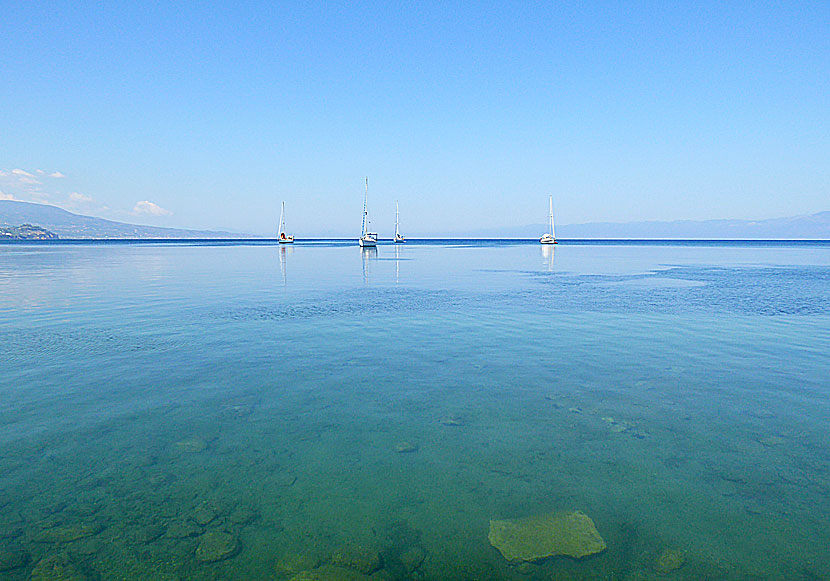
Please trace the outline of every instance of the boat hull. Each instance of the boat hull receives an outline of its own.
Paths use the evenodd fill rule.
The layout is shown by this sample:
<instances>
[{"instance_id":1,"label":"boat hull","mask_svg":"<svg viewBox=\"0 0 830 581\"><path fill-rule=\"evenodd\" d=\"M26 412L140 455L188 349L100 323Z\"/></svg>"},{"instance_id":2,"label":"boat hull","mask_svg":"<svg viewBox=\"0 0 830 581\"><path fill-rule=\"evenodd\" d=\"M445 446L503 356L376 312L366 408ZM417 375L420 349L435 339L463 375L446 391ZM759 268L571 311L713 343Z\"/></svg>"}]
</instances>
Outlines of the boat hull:
<instances>
[{"instance_id":1,"label":"boat hull","mask_svg":"<svg viewBox=\"0 0 830 581\"><path fill-rule=\"evenodd\" d=\"M278 239L279 244L293 244L294 242L294 238L293 236L289 236L287 237Z\"/></svg>"},{"instance_id":2,"label":"boat hull","mask_svg":"<svg viewBox=\"0 0 830 581\"><path fill-rule=\"evenodd\" d=\"M359 245L362 247L376 247L378 242L374 239L368 237L364 237L364 238L359 239Z\"/></svg>"},{"instance_id":3,"label":"boat hull","mask_svg":"<svg viewBox=\"0 0 830 581\"><path fill-rule=\"evenodd\" d=\"M539 240L541 244L557 244L557 243L556 239L552 237L548 234L542 236Z\"/></svg>"}]
</instances>

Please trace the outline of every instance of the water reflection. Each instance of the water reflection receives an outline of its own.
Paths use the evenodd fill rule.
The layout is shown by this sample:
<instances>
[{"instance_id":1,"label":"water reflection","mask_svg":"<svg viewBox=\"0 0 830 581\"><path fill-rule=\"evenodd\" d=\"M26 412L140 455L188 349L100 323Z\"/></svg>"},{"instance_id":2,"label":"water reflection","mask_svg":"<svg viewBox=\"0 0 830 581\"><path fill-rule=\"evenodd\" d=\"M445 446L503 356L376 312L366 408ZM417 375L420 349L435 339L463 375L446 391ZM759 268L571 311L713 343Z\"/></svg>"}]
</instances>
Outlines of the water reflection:
<instances>
[{"instance_id":1,"label":"water reflection","mask_svg":"<svg viewBox=\"0 0 830 581\"><path fill-rule=\"evenodd\" d=\"M368 285L370 281L370 271L371 269L370 264L371 260L377 259L378 252L376 247L361 247L362 260L364 284Z\"/></svg>"},{"instance_id":2,"label":"water reflection","mask_svg":"<svg viewBox=\"0 0 830 581\"><path fill-rule=\"evenodd\" d=\"M281 245L279 248L279 256L280 268L283 282L283 286L287 286L287 266L288 256L293 255L294 248Z\"/></svg>"},{"instance_id":3,"label":"water reflection","mask_svg":"<svg viewBox=\"0 0 830 581\"><path fill-rule=\"evenodd\" d=\"M545 244L540 245L545 271L549 272L553 272L554 268L554 249L553 245Z\"/></svg>"},{"instance_id":4,"label":"water reflection","mask_svg":"<svg viewBox=\"0 0 830 581\"><path fill-rule=\"evenodd\" d=\"M401 248L400 244L395 244L395 284L398 284L400 278L401 272Z\"/></svg>"}]
</instances>

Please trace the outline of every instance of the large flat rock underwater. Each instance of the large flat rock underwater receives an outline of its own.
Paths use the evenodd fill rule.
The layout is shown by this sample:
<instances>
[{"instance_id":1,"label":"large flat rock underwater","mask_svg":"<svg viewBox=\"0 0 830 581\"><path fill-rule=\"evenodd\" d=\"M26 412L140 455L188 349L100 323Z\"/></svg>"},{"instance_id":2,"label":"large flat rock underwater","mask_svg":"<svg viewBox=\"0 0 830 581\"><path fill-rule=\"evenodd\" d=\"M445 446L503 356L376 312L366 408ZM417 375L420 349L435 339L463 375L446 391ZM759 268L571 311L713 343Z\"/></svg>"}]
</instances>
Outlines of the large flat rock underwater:
<instances>
[{"instance_id":1,"label":"large flat rock underwater","mask_svg":"<svg viewBox=\"0 0 830 581\"><path fill-rule=\"evenodd\" d=\"M559 512L508 520L491 520L488 538L492 546L499 550L506 560L513 562L532 562L559 555L571 557L577 559L601 552L606 549L606 544L596 528L592 519L580 511Z\"/></svg>"}]
</instances>

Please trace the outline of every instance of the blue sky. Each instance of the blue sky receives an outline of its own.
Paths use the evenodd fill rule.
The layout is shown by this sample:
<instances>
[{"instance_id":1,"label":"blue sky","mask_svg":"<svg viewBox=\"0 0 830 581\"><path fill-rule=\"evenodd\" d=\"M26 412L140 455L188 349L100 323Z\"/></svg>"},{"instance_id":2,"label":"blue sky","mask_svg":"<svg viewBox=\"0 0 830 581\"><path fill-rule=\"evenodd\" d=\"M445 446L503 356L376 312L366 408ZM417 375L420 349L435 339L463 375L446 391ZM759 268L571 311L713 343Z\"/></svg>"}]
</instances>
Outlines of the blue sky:
<instances>
[{"instance_id":1,"label":"blue sky","mask_svg":"<svg viewBox=\"0 0 830 581\"><path fill-rule=\"evenodd\" d=\"M548 194L554 195L558 222L773 217L830 210L830 3L668 3L422 3L404 8L395 3L213 3L7 2L0 27L0 197L53 203L77 212L142 223L265 233L275 230L281 200L286 200L289 229L300 236L359 233L364 176L369 176L371 213L382 237L392 233L395 199L400 201L403 232L412 235L545 222Z\"/></svg>"}]
</instances>

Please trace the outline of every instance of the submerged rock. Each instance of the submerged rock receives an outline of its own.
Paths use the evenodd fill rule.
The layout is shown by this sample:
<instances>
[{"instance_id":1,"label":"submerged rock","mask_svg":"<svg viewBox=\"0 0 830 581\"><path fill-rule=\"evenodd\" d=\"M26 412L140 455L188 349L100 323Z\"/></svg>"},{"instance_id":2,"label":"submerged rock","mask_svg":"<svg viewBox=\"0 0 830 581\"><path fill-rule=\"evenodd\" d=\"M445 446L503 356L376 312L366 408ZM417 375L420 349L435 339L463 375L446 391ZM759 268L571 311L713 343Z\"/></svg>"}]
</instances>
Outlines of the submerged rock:
<instances>
[{"instance_id":1,"label":"submerged rock","mask_svg":"<svg viewBox=\"0 0 830 581\"><path fill-rule=\"evenodd\" d=\"M665 549L661 554L656 563L656 569L662 573L667 573L681 568L685 562L685 554L681 551L673 549Z\"/></svg>"},{"instance_id":2,"label":"submerged rock","mask_svg":"<svg viewBox=\"0 0 830 581\"><path fill-rule=\"evenodd\" d=\"M247 506L242 505L236 507L230 514L228 518L229 522L236 525L242 525L247 524L253 521L257 518L258 514L255 510Z\"/></svg>"},{"instance_id":3,"label":"submerged rock","mask_svg":"<svg viewBox=\"0 0 830 581\"><path fill-rule=\"evenodd\" d=\"M85 575L71 563L68 555L64 554L48 556L40 560L34 567L30 576L30 581L83 581L87 579Z\"/></svg>"},{"instance_id":4,"label":"submerged rock","mask_svg":"<svg viewBox=\"0 0 830 581\"><path fill-rule=\"evenodd\" d=\"M615 418L608 416L602 418L602 420L606 422L609 428L612 433L620 433L625 432L633 428L632 424L628 422L617 420Z\"/></svg>"},{"instance_id":5,"label":"submerged rock","mask_svg":"<svg viewBox=\"0 0 830 581\"><path fill-rule=\"evenodd\" d=\"M415 545L400 554L400 560L406 570L407 574L411 574L422 565L426 557L426 552L422 547Z\"/></svg>"},{"instance_id":6,"label":"submerged rock","mask_svg":"<svg viewBox=\"0 0 830 581\"><path fill-rule=\"evenodd\" d=\"M181 539L198 536L202 531L201 527L192 522L174 521L167 526L166 537L172 539Z\"/></svg>"},{"instance_id":7,"label":"submerged rock","mask_svg":"<svg viewBox=\"0 0 830 581\"><path fill-rule=\"evenodd\" d=\"M160 524L153 524L141 527L135 532L135 540L139 543L146 544L156 540L162 536L165 532L165 527Z\"/></svg>"},{"instance_id":8,"label":"submerged rock","mask_svg":"<svg viewBox=\"0 0 830 581\"><path fill-rule=\"evenodd\" d=\"M354 570L364 574L369 575L382 567L382 560L379 551L359 545L346 545L335 552L332 556L331 560L334 565Z\"/></svg>"},{"instance_id":9,"label":"submerged rock","mask_svg":"<svg viewBox=\"0 0 830 581\"><path fill-rule=\"evenodd\" d=\"M28 552L19 547L11 548L6 548L0 547L0 572L9 571L21 568L25 566L30 562L31 558Z\"/></svg>"},{"instance_id":10,"label":"submerged rock","mask_svg":"<svg viewBox=\"0 0 830 581\"><path fill-rule=\"evenodd\" d=\"M227 414L235 418L245 418L251 414L254 410L254 406L250 404L240 403L229 405L226 409Z\"/></svg>"},{"instance_id":11,"label":"submerged rock","mask_svg":"<svg viewBox=\"0 0 830 581\"><path fill-rule=\"evenodd\" d=\"M71 558L81 561L91 555L94 555L101 552L106 546L105 541L100 538L101 537L94 536L75 541L66 546L66 551Z\"/></svg>"},{"instance_id":12,"label":"submerged rock","mask_svg":"<svg viewBox=\"0 0 830 581\"><path fill-rule=\"evenodd\" d=\"M207 448L207 442L203 439L196 437L192 437L187 439L176 442L174 446L176 450L186 453L199 453L203 451Z\"/></svg>"},{"instance_id":13,"label":"submerged rock","mask_svg":"<svg viewBox=\"0 0 830 581\"><path fill-rule=\"evenodd\" d=\"M418 445L407 441L403 441L396 444L395 449L396 453L410 453L415 452L419 449Z\"/></svg>"},{"instance_id":14,"label":"submerged rock","mask_svg":"<svg viewBox=\"0 0 830 581\"><path fill-rule=\"evenodd\" d=\"M772 435L764 437L758 439L758 442L767 447L773 447L782 445L786 442L785 438L778 436Z\"/></svg>"},{"instance_id":15,"label":"submerged rock","mask_svg":"<svg viewBox=\"0 0 830 581\"><path fill-rule=\"evenodd\" d=\"M309 555L297 553L288 553L281 556L278 560L275 567L278 576L283 577L288 577L306 571L314 569L319 565L319 560Z\"/></svg>"},{"instance_id":16,"label":"submerged rock","mask_svg":"<svg viewBox=\"0 0 830 581\"><path fill-rule=\"evenodd\" d=\"M231 533L214 531L206 533L200 538L200 541L195 553L196 559L201 562L215 562L227 559L234 556L239 551L239 543Z\"/></svg>"},{"instance_id":17,"label":"submerged rock","mask_svg":"<svg viewBox=\"0 0 830 581\"><path fill-rule=\"evenodd\" d=\"M326 565L312 570L303 571L296 575L290 578L290 581L364 581L375 578L354 570L332 565Z\"/></svg>"},{"instance_id":18,"label":"submerged rock","mask_svg":"<svg viewBox=\"0 0 830 581\"><path fill-rule=\"evenodd\" d=\"M18 537L22 535L23 531L23 527L17 524L9 524L5 522L0 522L0 539L9 539Z\"/></svg>"},{"instance_id":19,"label":"submerged rock","mask_svg":"<svg viewBox=\"0 0 830 581\"><path fill-rule=\"evenodd\" d=\"M457 427L462 426L466 423L462 419L456 416L447 416L440 419L439 423L445 426L453 426Z\"/></svg>"},{"instance_id":20,"label":"submerged rock","mask_svg":"<svg viewBox=\"0 0 830 581\"><path fill-rule=\"evenodd\" d=\"M538 564L533 563L525 561L516 566L516 570L521 574L527 576L538 576L540 567Z\"/></svg>"},{"instance_id":21,"label":"submerged rock","mask_svg":"<svg viewBox=\"0 0 830 581\"><path fill-rule=\"evenodd\" d=\"M58 526L47 528L34 535L32 540L39 543L66 543L98 534L103 530L102 526L96 523L81 523L79 524Z\"/></svg>"},{"instance_id":22,"label":"submerged rock","mask_svg":"<svg viewBox=\"0 0 830 581\"><path fill-rule=\"evenodd\" d=\"M148 477L148 482L155 488L174 482L176 477L171 474L155 474Z\"/></svg>"},{"instance_id":23,"label":"submerged rock","mask_svg":"<svg viewBox=\"0 0 830 581\"><path fill-rule=\"evenodd\" d=\"M606 549L606 545L590 517L579 511L571 512L555 512L550 514L510 520L491 520L488 538L491 544L509 561L537 561L551 556L562 555L578 558L601 552Z\"/></svg>"},{"instance_id":24,"label":"submerged rock","mask_svg":"<svg viewBox=\"0 0 830 581\"><path fill-rule=\"evenodd\" d=\"M217 516L216 512L208 503L202 503L193 513L193 519L198 525L205 526L213 521Z\"/></svg>"}]
</instances>

